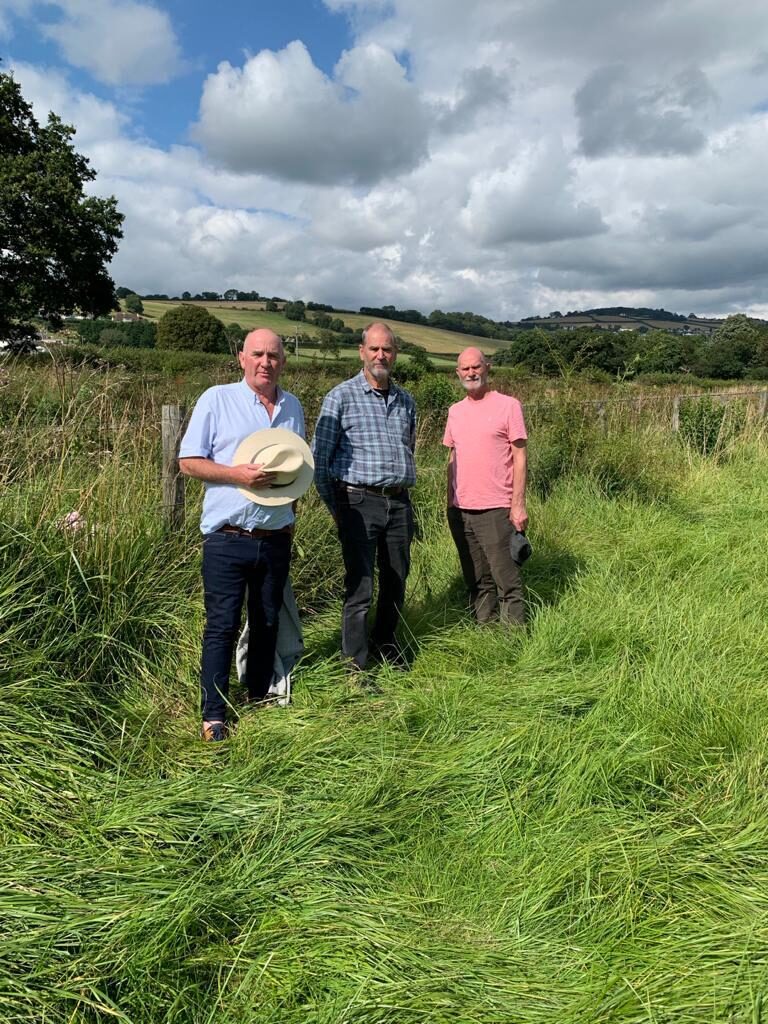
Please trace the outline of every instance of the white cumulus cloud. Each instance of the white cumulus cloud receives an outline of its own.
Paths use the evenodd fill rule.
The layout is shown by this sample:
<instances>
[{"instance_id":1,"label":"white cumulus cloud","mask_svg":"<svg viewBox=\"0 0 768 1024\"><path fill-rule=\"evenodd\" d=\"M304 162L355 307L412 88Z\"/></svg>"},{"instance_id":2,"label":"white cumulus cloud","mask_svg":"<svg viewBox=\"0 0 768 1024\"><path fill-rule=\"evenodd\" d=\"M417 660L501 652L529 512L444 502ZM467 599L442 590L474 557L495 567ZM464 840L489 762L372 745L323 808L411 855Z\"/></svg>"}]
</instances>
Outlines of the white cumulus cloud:
<instances>
[{"instance_id":1,"label":"white cumulus cloud","mask_svg":"<svg viewBox=\"0 0 768 1024\"><path fill-rule=\"evenodd\" d=\"M156 5L136 0L58 0L54 3L25 3L19 13L34 13L42 34L57 45L63 57L70 65L87 70L95 79L113 86L134 85L140 86L166 82L178 73L182 65L180 48L169 15Z\"/></svg>"},{"instance_id":2,"label":"white cumulus cloud","mask_svg":"<svg viewBox=\"0 0 768 1024\"><path fill-rule=\"evenodd\" d=\"M317 68L303 43L295 40L280 52L262 51L238 69L225 61L204 85L198 122L193 134L217 163L234 170L260 172L291 180L324 184L342 182L367 184L415 167L426 155L427 113L418 94L406 77L405 70L390 52L375 44L349 50L340 58L332 79Z\"/></svg>"}]
</instances>

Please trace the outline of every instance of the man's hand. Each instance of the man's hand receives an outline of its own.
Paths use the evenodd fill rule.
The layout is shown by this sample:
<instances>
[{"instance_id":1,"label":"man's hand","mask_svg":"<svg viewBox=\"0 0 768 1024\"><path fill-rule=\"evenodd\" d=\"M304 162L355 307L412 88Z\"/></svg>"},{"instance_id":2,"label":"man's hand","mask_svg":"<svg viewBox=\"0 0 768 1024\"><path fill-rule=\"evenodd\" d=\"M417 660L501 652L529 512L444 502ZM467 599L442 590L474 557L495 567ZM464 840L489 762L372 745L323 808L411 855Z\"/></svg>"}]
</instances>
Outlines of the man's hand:
<instances>
[{"instance_id":1,"label":"man's hand","mask_svg":"<svg viewBox=\"0 0 768 1024\"><path fill-rule=\"evenodd\" d=\"M262 470L262 464L255 464L247 463L245 464L240 464L230 467L232 482L237 486L243 486L247 488L261 488L271 486L275 479L275 473Z\"/></svg>"},{"instance_id":2,"label":"man's hand","mask_svg":"<svg viewBox=\"0 0 768 1024\"><path fill-rule=\"evenodd\" d=\"M517 531L524 532L528 524L528 515L524 504L516 504L511 507L509 514L509 520Z\"/></svg>"}]
</instances>

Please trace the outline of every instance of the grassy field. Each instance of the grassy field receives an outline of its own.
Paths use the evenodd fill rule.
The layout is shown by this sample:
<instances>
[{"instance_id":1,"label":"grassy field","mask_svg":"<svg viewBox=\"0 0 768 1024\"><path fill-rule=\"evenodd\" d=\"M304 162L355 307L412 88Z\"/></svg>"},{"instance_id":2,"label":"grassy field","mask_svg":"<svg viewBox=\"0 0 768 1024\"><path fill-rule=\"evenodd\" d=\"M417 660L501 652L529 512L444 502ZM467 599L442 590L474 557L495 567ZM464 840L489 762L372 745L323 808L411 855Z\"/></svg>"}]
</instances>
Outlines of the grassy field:
<instances>
[{"instance_id":1,"label":"grassy field","mask_svg":"<svg viewBox=\"0 0 768 1024\"><path fill-rule=\"evenodd\" d=\"M405 340L421 345L430 353L441 354L457 354L464 348L474 345L489 354L509 343L472 335L468 335L420 325L391 320L384 320L397 334ZM369 315L341 313L337 315L352 329L364 328L372 319Z\"/></svg>"},{"instance_id":2,"label":"grassy field","mask_svg":"<svg viewBox=\"0 0 768 1024\"><path fill-rule=\"evenodd\" d=\"M310 324L300 324L287 320L281 313L269 312L260 309L222 308L214 304L194 303L198 305L202 305L225 324L235 322L248 329L263 327L269 328L284 336L290 336L296 330L314 336L319 335L319 329ZM166 311L179 303L150 300L143 302L146 316L157 319L161 318Z\"/></svg>"},{"instance_id":3,"label":"grassy field","mask_svg":"<svg viewBox=\"0 0 768 1024\"><path fill-rule=\"evenodd\" d=\"M435 355L456 354L467 346L476 345L489 355L507 343L396 321L386 320L393 330L405 340L422 346L430 353ZM220 304L196 303L202 305L225 323L236 322L246 328L267 327L286 337L297 331L313 335L319 334L319 330L310 323L300 323L286 320L281 313L269 313L263 310L249 307L244 309L239 303L234 304L239 308L222 308ZM174 303L147 299L144 303L145 315L159 319ZM362 328L371 322L371 317L357 314L334 313L347 325L355 329Z\"/></svg>"},{"instance_id":4,"label":"grassy field","mask_svg":"<svg viewBox=\"0 0 768 1024\"><path fill-rule=\"evenodd\" d=\"M768 502L765 439L754 429L705 460L651 426L602 435L565 404L542 421L532 446L531 559L526 568L531 623L525 636L471 624L443 514L444 455L435 441L441 423L422 425L416 505L420 522L403 631L414 660L407 675L381 669L378 693L351 685L337 661L340 558L330 519L313 495L301 504L293 575L305 616L307 649L291 709L242 713L233 739L212 749L196 740L197 666L202 619L196 515L199 492L192 489L187 531L164 534L157 477L160 391L128 373L17 366L6 370L0 400L0 580L1 849L0 1018L3 1022L173 1024L423 1024L640 1024L765 1021L768 936L768 693L765 686L768 604L764 543ZM75 508L87 524L75 533L56 525ZM303 395L313 382L299 375L287 384Z\"/></svg>"}]
</instances>

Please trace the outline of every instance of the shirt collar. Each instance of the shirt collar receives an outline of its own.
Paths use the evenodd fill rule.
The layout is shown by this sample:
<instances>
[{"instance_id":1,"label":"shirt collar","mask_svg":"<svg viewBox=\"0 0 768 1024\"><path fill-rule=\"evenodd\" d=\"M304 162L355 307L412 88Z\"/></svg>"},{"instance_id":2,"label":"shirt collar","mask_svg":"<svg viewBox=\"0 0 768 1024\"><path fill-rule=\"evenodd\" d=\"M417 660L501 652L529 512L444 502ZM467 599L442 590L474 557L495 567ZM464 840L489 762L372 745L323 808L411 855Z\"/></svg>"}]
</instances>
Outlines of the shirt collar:
<instances>
[{"instance_id":1,"label":"shirt collar","mask_svg":"<svg viewBox=\"0 0 768 1024\"><path fill-rule=\"evenodd\" d=\"M364 370L361 370L353 380L357 380L365 393L372 393L377 390L372 387L367 379ZM390 379L388 390L390 395L395 395L399 389L395 383Z\"/></svg>"},{"instance_id":2,"label":"shirt collar","mask_svg":"<svg viewBox=\"0 0 768 1024\"><path fill-rule=\"evenodd\" d=\"M256 392L251 389L243 377L239 383L241 388L248 397L249 395L252 402L261 402ZM284 394L283 390L277 385L275 404L276 408L280 403Z\"/></svg>"}]
</instances>

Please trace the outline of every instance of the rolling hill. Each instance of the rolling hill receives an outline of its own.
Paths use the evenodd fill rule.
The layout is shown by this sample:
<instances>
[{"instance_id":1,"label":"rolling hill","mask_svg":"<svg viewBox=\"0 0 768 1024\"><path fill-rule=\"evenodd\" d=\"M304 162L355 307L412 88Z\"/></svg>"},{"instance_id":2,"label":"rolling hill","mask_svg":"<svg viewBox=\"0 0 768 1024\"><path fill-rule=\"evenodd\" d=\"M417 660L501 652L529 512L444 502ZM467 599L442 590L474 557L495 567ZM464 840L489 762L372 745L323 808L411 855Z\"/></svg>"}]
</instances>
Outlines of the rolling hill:
<instances>
[{"instance_id":1,"label":"rolling hill","mask_svg":"<svg viewBox=\"0 0 768 1024\"><path fill-rule=\"evenodd\" d=\"M491 354L508 343L502 341L392 320L385 320L395 333L406 341L422 346L429 353L438 356L448 356L455 355L468 346L475 345L487 354ZM202 305L226 324L235 322L246 328L268 327L286 337L299 332L315 336L319 335L319 328L308 322L288 321L280 312L265 312L258 303L195 302L190 304ZM158 320L170 308L180 303L158 300L144 300L145 315ZM372 320L368 315L336 312L334 316L339 317L348 326L354 329L365 327Z\"/></svg>"}]
</instances>

